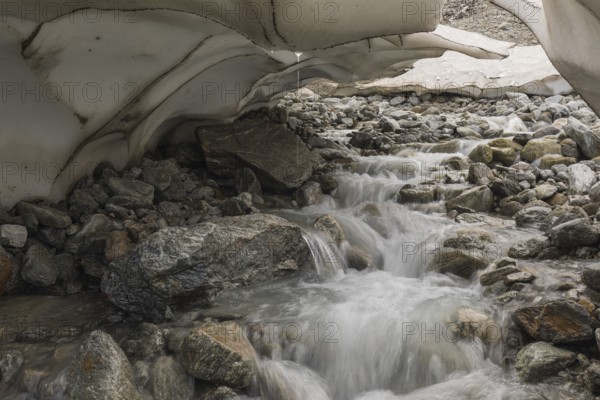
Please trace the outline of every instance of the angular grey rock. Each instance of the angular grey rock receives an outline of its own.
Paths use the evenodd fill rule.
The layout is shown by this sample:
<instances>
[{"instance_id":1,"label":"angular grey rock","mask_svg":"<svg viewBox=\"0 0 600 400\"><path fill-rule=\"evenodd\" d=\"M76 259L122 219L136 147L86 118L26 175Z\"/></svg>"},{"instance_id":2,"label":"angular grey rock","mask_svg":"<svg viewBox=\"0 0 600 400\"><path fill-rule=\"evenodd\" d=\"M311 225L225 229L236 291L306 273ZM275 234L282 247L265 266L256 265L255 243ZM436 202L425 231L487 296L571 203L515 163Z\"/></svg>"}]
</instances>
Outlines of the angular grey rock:
<instances>
[{"instance_id":1,"label":"angular grey rock","mask_svg":"<svg viewBox=\"0 0 600 400\"><path fill-rule=\"evenodd\" d=\"M99 202L96 200L89 189L88 190L76 189L69 197L70 211L71 215L75 215L75 218L79 218L83 214L92 214L96 212L100 206Z\"/></svg>"},{"instance_id":2,"label":"angular grey rock","mask_svg":"<svg viewBox=\"0 0 600 400\"><path fill-rule=\"evenodd\" d=\"M70 367L66 399L71 400L141 400L141 396L137 391L133 382L133 374L128 359L109 334L99 331L93 331L84 341L80 347Z\"/></svg>"},{"instance_id":3,"label":"angular grey rock","mask_svg":"<svg viewBox=\"0 0 600 400\"><path fill-rule=\"evenodd\" d=\"M522 210L515 214L514 218L517 226L525 228L534 228L539 229L543 228L547 218L550 214L552 210L548 208L542 207L530 207Z\"/></svg>"},{"instance_id":4,"label":"angular grey rock","mask_svg":"<svg viewBox=\"0 0 600 400\"><path fill-rule=\"evenodd\" d=\"M40 224L51 227L60 228L65 228L72 224L71 217L65 212L46 206L32 204L24 202L19 202L16 207L17 210L20 215L27 214L34 214Z\"/></svg>"},{"instance_id":5,"label":"angular grey rock","mask_svg":"<svg viewBox=\"0 0 600 400\"><path fill-rule=\"evenodd\" d=\"M166 228L155 233L124 256L114 262L110 272L102 281L102 290L114 304L128 311L158 320L162 320L167 305L173 305L192 297L198 302L208 305L221 290L264 282L297 270L308 262L310 252L300 228L276 216L264 214L252 214L246 216L225 218L189 227Z\"/></svg>"},{"instance_id":6,"label":"angular grey rock","mask_svg":"<svg viewBox=\"0 0 600 400\"><path fill-rule=\"evenodd\" d=\"M262 187L274 191L288 191L299 187L312 175L312 169L309 150L303 142L295 135L278 124L263 121L245 120L232 124L198 129L196 135L204 156L209 171L219 176L234 178L236 170L246 167L250 168L258 177Z\"/></svg>"},{"instance_id":7,"label":"angular grey rock","mask_svg":"<svg viewBox=\"0 0 600 400\"><path fill-rule=\"evenodd\" d=\"M515 367L518 374L525 382L536 382L548 376L559 372L575 362L576 358L576 354L572 352L558 348L546 342L536 342L528 345L518 352Z\"/></svg>"},{"instance_id":8,"label":"angular grey rock","mask_svg":"<svg viewBox=\"0 0 600 400\"><path fill-rule=\"evenodd\" d=\"M46 247L40 244L35 243L30 246L25 254L23 266L21 270L21 276L23 280L35 286L42 287L47 287L52 285L56 282L58 275L58 271L54 262L53 256Z\"/></svg>"},{"instance_id":9,"label":"angular grey rock","mask_svg":"<svg viewBox=\"0 0 600 400\"><path fill-rule=\"evenodd\" d=\"M235 388L244 388L249 386L252 378L256 371L254 360L254 351L247 339L244 327L234 322L208 324L194 329L183 339L179 355L185 369L191 376L205 381L223 384Z\"/></svg>"},{"instance_id":10,"label":"angular grey rock","mask_svg":"<svg viewBox=\"0 0 600 400\"><path fill-rule=\"evenodd\" d=\"M417 185L407 184L400 189L398 198L398 202L402 204L411 203L427 203L432 202L436 200L436 190L435 186L431 185Z\"/></svg>"},{"instance_id":11,"label":"angular grey rock","mask_svg":"<svg viewBox=\"0 0 600 400\"><path fill-rule=\"evenodd\" d=\"M493 151L488 145L484 144L478 144L469 154L469 158L474 162L488 164L493 161Z\"/></svg>"},{"instance_id":12,"label":"angular grey rock","mask_svg":"<svg viewBox=\"0 0 600 400\"><path fill-rule=\"evenodd\" d=\"M581 151L588 159L592 159L596 157L600 156L600 134L597 132L592 130L574 117L569 118L568 123L565 127L565 132L569 138L573 139L578 145Z\"/></svg>"},{"instance_id":13,"label":"angular grey rock","mask_svg":"<svg viewBox=\"0 0 600 400\"><path fill-rule=\"evenodd\" d=\"M537 257L544 249L550 246L550 243L546 240L538 238L532 238L523 242L519 242L510 247L508 253L509 256L518 259L529 259Z\"/></svg>"},{"instance_id":14,"label":"angular grey rock","mask_svg":"<svg viewBox=\"0 0 600 400\"><path fill-rule=\"evenodd\" d=\"M21 368L24 362L24 358L21 352L17 350L6 350L4 351L0 351L0 383L2 384L9 385L13 382Z\"/></svg>"},{"instance_id":15,"label":"angular grey rock","mask_svg":"<svg viewBox=\"0 0 600 400\"><path fill-rule=\"evenodd\" d=\"M470 278L472 274L487 267L491 261L485 252L473 249L469 250L450 248L443 248L440 254L436 254L435 261L435 267L436 271L446 274L449 273L462 277L466 279Z\"/></svg>"},{"instance_id":16,"label":"angular grey rock","mask_svg":"<svg viewBox=\"0 0 600 400\"><path fill-rule=\"evenodd\" d=\"M580 218L555 226L550 230L549 235L554 245L559 248L570 249L594 245L600 241L600 234L595 226L591 225L588 218Z\"/></svg>"},{"instance_id":17,"label":"angular grey rock","mask_svg":"<svg viewBox=\"0 0 600 400\"><path fill-rule=\"evenodd\" d=\"M600 265L589 265L591 266L586 266L582 274L582 279L585 284L591 289L600 292Z\"/></svg>"},{"instance_id":18,"label":"angular grey rock","mask_svg":"<svg viewBox=\"0 0 600 400\"><path fill-rule=\"evenodd\" d=\"M600 182L595 183L590 189L588 194L589 194L590 199L594 202L599 202L600 200Z\"/></svg>"},{"instance_id":19,"label":"angular grey rock","mask_svg":"<svg viewBox=\"0 0 600 400\"><path fill-rule=\"evenodd\" d=\"M235 197L226 200L222 202L219 206L222 211L224 216L238 216L245 215L250 213L254 210L252 204L252 196L248 193L242 193Z\"/></svg>"},{"instance_id":20,"label":"angular grey rock","mask_svg":"<svg viewBox=\"0 0 600 400\"><path fill-rule=\"evenodd\" d=\"M528 272L517 272L519 273L514 273L506 276L504 279L504 283L506 286L510 286L517 283L530 283L537 278L532 274Z\"/></svg>"},{"instance_id":21,"label":"angular grey rock","mask_svg":"<svg viewBox=\"0 0 600 400\"><path fill-rule=\"evenodd\" d=\"M258 179L254 173L250 168L242 168L244 169L237 170L235 179L236 181L236 189L239 194L245 192L258 195L262 194L262 188Z\"/></svg>"},{"instance_id":22,"label":"angular grey rock","mask_svg":"<svg viewBox=\"0 0 600 400\"><path fill-rule=\"evenodd\" d=\"M523 190L519 184L515 181L511 179L494 179L491 184L490 188L493 193L500 198L503 198L516 195L520 193Z\"/></svg>"},{"instance_id":23,"label":"angular grey rock","mask_svg":"<svg viewBox=\"0 0 600 400\"><path fill-rule=\"evenodd\" d=\"M114 197L108 201L112 203L128 208L147 206L152 205L154 198L154 188L153 186L136 179L116 178L110 178L108 181L108 186Z\"/></svg>"},{"instance_id":24,"label":"angular grey rock","mask_svg":"<svg viewBox=\"0 0 600 400\"><path fill-rule=\"evenodd\" d=\"M162 192L168 189L172 181L172 177L181 173L179 167L170 160L163 160L156 162L150 162L143 166L141 179L146 183L153 186L155 190Z\"/></svg>"},{"instance_id":25,"label":"angular grey rock","mask_svg":"<svg viewBox=\"0 0 600 400\"><path fill-rule=\"evenodd\" d=\"M313 225L314 228L328 236L329 238L339 246L346 238L345 232L342 227L333 215L327 214L329 215L324 215L316 219Z\"/></svg>"},{"instance_id":26,"label":"angular grey rock","mask_svg":"<svg viewBox=\"0 0 600 400\"><path fill-rule=\"evenodd\" d=\"M296 200L300 207L308 206L317 204L321 199L323 195L320 184L317 182L312 181L306 183L299 188L296 193Z\"/></svg>"},{"instance_id":27,"label":"angular grey rock","mask_svg":"<svg viewBox=\"0 0 600 400\"><path fill-rule=\"evenodd\" d=\"M494 196L490 189L486 186L480 186L465 191L460 195L446 202L446 207L449 211L456 210L458 211L467 209L476 212L488 212L492 210L494 203Z\"/></svg>"},{"instance_id":28,"label":"angular grey rock","mask_svg":"<svg viewBox=\"0 0 600 400\"><path fill-rule=\"evenodd\" d=\"M556 186L551 184L545 183L546 184L539 185L534 188L535 193L537 199L542 200L552 197L557 191L558 190Z\"/></svg>"},{"instance_id":29,"label":"angular grey rock","mask_svg":"<svg viewBox=\"0 0 600 400\"><path fill-rule=\"evenodd\" d=\"M583 306L572 300L554 300L542 304L518 309L514 313L512 317L518 326L534 338L538 340L554 343L569 343L594 339L594 331L592 327L594 322L588 311Z\"/></svg>"},{"instance_id":30,"label":"angular grey rock","mask_svg":"<svg viewBox=\"0 0 600 400\"><path fill-rule=\"evenodd\" d=\"M28 235L26 227L21 225L5 224L0 226L0 244L4 244L16 248L21 248L25 245Z\"/></svg>"},{"instance_id":31,"label":"angular grey rock","mask_svg":"<svg viewBox=\"0 0 600 400\"><path fill-rule=\"evenodd\" d=\"M587 166L583 164L579 163L568 166L569 186L569 193L573 195L584 195L588 193L595 178L595 173Z\"/></svg>"},{"instance_id":32,"label":"angular grey rock","mask_svg":"<svg viewBox=\"0 0 600 400\"><path fill-rule=\"evenodd\" d=\"M594 361L588 368L585 372L583 379L587 387L592 393L596 394L600 394L600 363Z\"/></svg>"},{"instance_id":33,"label":"angular grey rock","mask_svg":"<svg viewBox=\"0 0 600 400\"><path fill-rule=\"evenodd\" d=\"M104 251L106 246L106 242L111 232L117 230L117 228L111 219L105 215L101 214L94 214L90 218L76 234L68 238L65 244L65 250L75 255L85 256L104 255Z\"/></svg>"},{"instance_id":34,"label":"angular grey rock","mask_svg":"<svg viewBox=\"0 0 600 400\"><path fill-rule=\"evenodd\" d=\"M155 400L192 400L194 395L194 378L188 375L180 363L175 358L167 356L161 356L156 360L152 369L152 389Z\"/></svg>"},{"instance_id":35,"label":"angular grey rock","mask_svg":"<svg viewBox=\"0 0 600 400\"><path fill-rule=\"evenodd\" d=\"M502 281L506 276L520 272L520 270L514 266L506 266L481 274L480 279L480 284L483 286L488 286L492 285L497 282Z\"/></svg>"}]
</instances>

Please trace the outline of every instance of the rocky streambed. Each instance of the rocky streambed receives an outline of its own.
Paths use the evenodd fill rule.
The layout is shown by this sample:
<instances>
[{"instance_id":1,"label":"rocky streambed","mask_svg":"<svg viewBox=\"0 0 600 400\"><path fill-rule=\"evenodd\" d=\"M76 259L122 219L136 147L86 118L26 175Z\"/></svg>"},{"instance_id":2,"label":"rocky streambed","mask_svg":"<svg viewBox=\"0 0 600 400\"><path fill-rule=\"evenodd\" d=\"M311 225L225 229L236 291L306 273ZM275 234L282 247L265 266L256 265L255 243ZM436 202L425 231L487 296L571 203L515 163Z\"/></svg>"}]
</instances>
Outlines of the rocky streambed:
<instances>
[{"instance_id":1,"label":"rocky streambed","mask_svg":"<svg viewBox=\"0 0 600 400\"><path fill-rule=\"evenodd\" d=\"M94 166L94 173L78 182L64 203L22 202L0 214L1 259L0 264L0 398L11 399L381 399L592 399L600 390L600 352L598 348L600 285L598 212L600 208L600 135L597 117L578 96L532 97L517 93L493 100L410 93L392 97L323 98L306 88L283 98L275 109L255 112L229 127L198 127L191 142L175 145L164 143L138 163L118 172L108 162Z\"/></svg>"}]
</instances>

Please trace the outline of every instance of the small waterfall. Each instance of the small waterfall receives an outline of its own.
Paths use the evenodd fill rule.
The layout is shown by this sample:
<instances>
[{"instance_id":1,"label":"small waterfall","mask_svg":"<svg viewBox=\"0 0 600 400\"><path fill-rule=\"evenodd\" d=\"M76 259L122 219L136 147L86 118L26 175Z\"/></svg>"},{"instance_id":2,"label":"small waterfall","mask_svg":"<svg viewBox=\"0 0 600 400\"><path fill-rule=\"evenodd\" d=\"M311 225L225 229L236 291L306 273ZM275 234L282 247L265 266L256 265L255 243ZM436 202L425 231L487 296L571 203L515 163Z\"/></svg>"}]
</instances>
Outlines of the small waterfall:
<instances>
[{"instance_id":1,"label":"small waterfall","mask_svg":"<svg viewBox=\"0 0 600 400\"><path fill-rule=\"evenodd\" d=\"M313 260L317 272L320 276L329 277L334 277L343 275L344 270L348 267L344 256L341 252L336 243L331 241L327 241L321 234L314 232L306 231L304 234L304 238L307 243L312 255Z\"/></svg>"}]
</instances>

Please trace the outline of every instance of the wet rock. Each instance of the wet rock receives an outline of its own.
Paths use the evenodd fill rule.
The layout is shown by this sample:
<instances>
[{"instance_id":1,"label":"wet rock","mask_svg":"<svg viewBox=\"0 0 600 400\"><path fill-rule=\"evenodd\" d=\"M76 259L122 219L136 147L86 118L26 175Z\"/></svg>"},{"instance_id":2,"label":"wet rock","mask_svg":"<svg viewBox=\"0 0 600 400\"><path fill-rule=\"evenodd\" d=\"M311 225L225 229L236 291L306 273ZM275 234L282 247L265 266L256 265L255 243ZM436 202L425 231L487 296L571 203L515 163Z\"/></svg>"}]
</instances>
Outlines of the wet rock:
<instances>
[{"instance_id":1,"label":"wet rock","mask_svg":"<svg viewBox=\"0 0 600 400\"><path fill-rule=\"evenodd\" d=\"M508 202L507 202L501 206L500 214L505 216L512 217L516 214L523 209L524 206L520 203L516 201L510 201Z\"/></svg>"},{"instance_id":2,"label":"wet rock","mask_svg":"<svg viewBox=\"0 0 600 400\"><path fill-rule=\"evenodd\" d=\"M530 207L524 209L520 211L514 216L517 227L530 228L534 228L539 229L543 228L547 218L550 214L552 210L548 208L542 207Z\"/></svg>"},{"instance_id":3,"label":"wet rock","mask_svg":"<svg viewBox=\"0 0 600 400\"><path fill-rule=\"evenodd\" d=\"M200 396L199 400L244 400L247 398L239 396L233 389L225 386L221 386L217 388L210 389L204 393Z\"/></svg>"},{"instance_id":4,"label":"wet rock","mask_svg":"<svg viewBox=\"0 0 600 400\"><path fill-rule=\"evenodd\" d=\"M237 170L235 178L236 188L238 194L245 192L258 195L262 194L262 188L259 181L257 177L254 173L250 168L242 168L244 169Z\"/></svg>"},{"instance_id":5,"label":"wet rock","mask_svg":"<svg viewBox=\"0 0 600 400\"><path fill-rule=\"evenodd\" d=\"M590 265L592 266L587 266L584 270L582 274L582 279L585 284L591 289L600 292L600 266L596 265Z\"/></svg>"},{"instance_id":6,"label":"wet rock","mask_svg":"<svg viewBox=\"0 0 600 400\"><path fill-rule=\"evenodd\" d=\"M313 179L321 185L322 191L325 194L330 194L338 188L338 183L334 176L327 174L319 174L314 176L313 175Z\"/></svg>"},{"instance_id":7,"label":"wet rock","mask_svg":"<svg viewBox=\"0 0 600 400\"><path fill-rule=\"evenodd\" d=\"M435 144L428 148L429 153L456 153L459 151L461 144L460 140L454 139L447 142L439 143Z\"/></svg>"},{"instance_id":8,"label":"wet rock","mask_svg":"<svg viewBox=\"0 0 600 400\"><path fill-rule=\"evenodd\" d=\"M517 243L510 247L508 254L511 257L519 259L529 259L537 257L542 251L550 245L547 240L536 238L532 238L522 242Z\"/></svg>"},{"instance_id":9,"label":"wet rock","mask_svg":"<svg viewBox=\"0 0 600 400\"><path fill-rule=\"evenodd\" d=\"M493 193L500 198L503 198L516 195L520 193L523 189L521 187L516 181L509 179L496 179L491 182L490 188Z\"/></svg>"},{"instance_id":10,"label":"wet rock","mask_svg":"<svg viewBox=\"0 0 600 400\"><path fill-rule=\"evenodd\" d=\"M435 201L436 197L436 190L435 186L429 185L417 185L407 184L400 189L398 198L398 202L402 204L409 203L427 203Z\"/></svg>"},{"instance_id":11,"label":"wet rock","mask_svg":"<svg viewBox=\"0 0 600 400\"><path fill-rule=\"evenodd\" d=\"M569 193L573 195L584 195L588 193L590 189L592 184L595 180L595 173L587 166L583 164L573 164L568 167L569 185Z\"/></svg>"},{"instance_id":12,"label":"wet rock","mask_svg":"<svg viewBox=\"0 0 600 400\"><path fill-rule=\"evenodd\" d=\"M181 345L180 358L185 369L191 376L205 381L223 384L235 388L243 388L248 387L255 372L254 357L254 350L246 338L243 327L234 322L209 324L194 329L186 336Z\"/></svg>"},{"instance_id":13,"label":"wet rock","mask_svg":"<svg viewBox=\"0 0 600 400\"><path fill-rule=\"evenodd\" d=\"M174 357L162 356L156 360L152 369L152 389L155 400L192 400L194 395L194 379L188 375L182 366Z\"/></svg>"},{"instance_id":14,"label":"wet rock","mask_svg":"<svg viewBox=\"0 0 600 400\"><path fill-rule=\"evenodd\" d=\"M530 283L537 278L532 274L528 272L518 272L506 276L504 279L504 284L507 286L511 286L518 283Z\"/></svg>"},{"instance_id":15,"label":"wet rock","mask_svg":"<svg viewBox=\"0 0 600 400\"><path fill-rule=\"evenodd\" d=\"M594 323L592 318L588 312L584 307L572 300L555 300L543 304L517 309L513 315L513 319L519 327L535 339L555 343L569 343L581 341L590 340L594 338L594 332L592 328Z\"/></svg>"},{"instance_id":16,"label":"wet rock","mask_svg":"<svg viewBox=\"0 0 600 400\"><path fill-rule=\"evenodd\" d=\"M317 182L312 181L306 183L299 188L296 193L296 200L299 206L303 207L317 204L321 199L323 195L320 184Z\"/></svg>"},{"instance_id":17,"label":"wet rock","mask_svg":"<svg viewBox=\"0 0 600 400\"><path fill-rule=\"evenodd\" d=\"M339 246L346 238L345 232L342 227L333 215L328 214L320 217L316 219L313 225L314 228L328 236L329 238Z\"/></svg>"},{"instance_id":18,"label":"wet rock","mask_svg":"<svg viewBox=\"0 0 600 400\"><path fill-rule=\"evenodd\" d=\"M67 395L67 399L72 400L136 400L141 398L134 385L132 369L124 353L109 335L101 331L93 331L85 340L80 347L70 367Z\"/></svg>"},{"instance_id":19,"label":"wet rock","mask_svg":"<svg viewBox=\"0 0 600 400\"><path fill-rule=\"evenodd\" d=\"M16 248L22 248L25 244L28 236L27 229L21 225L5 224L0 226L0 244L5 245Z\"/></svg>"},{"instance_id":20,"label":"wet rock","mask_svg":"<svg viewBox=\"0 0 600 400\"><path fill-rule=\"evenodd\" d=\"M263 189L268 189L274 191L287 191L298 188L311 176L312 170L309 151L305 144L295 135L280 125L260 120L250 119L227 125L202 128L197 130L196 135L204 156L208 170L219 176L233 178L237 169L248 167L257 175Z\"/></svg>"},{"instance_id":21,"label":"wet rock","mask_svg":"<svg viewBox=\"0 0 600 400\"><path fill-rule=\"evenodd\" d=\"M9 385L14 381L22 366L24 361L24 358L21 352L17 350L7 350L3 351L0 351L0 384Z\"/></svg>"},{"instance_id":22,"label":"wet rock","mask_svg":"<svg viewBox=\"0 0 600 400\"><path fill-rule=\"evenodd\" d=\"M162 330L156 325L148 323L142 323L123 341L121 346L126 355L131 358L146 360L161 352L165 346L165 339Z\"/></svg>"},{"instance_id":23,"label":"wet rock","mask_svg":"<svg viewBox=\"0 0 600 400\"><path fill-rule=\"evenodd\" d=\"M572 352L558 348L546 342L535 342L521 349L517 355L517 359L515 368L519 376L526 382L535 382L559 372L574 363L576 359L576 354Z\"/></svg>"},{"instance_id":24,"label":"wet rock","mask_svg":"<svg viewBox=\"0 0 600 400\"><path fill-rule=\"evenodd\" d=\"M584 374L583 379L586 386L592 393L596 394L600 394L600 363L594 361L587 369Z\"/></svg>"},{"instance_id":25,"label":"wet rock","mask_svg":"<svg viewBox=\"0 0 600 400\"><path fill-rule=\"evenodd\" d=\"M35 243L30 246L25 254L23 266L21 270L21 276L23 280L35 286L44 287L48 287L52 285L56 282L58 275L58 271L53 260L53 256L46 247L40 244Z\"/></svg>"},{"instance_id":26,"label":"wet rock","mask_svg":"<svg viewBox=\"0 0 600 400\"><path fill-rule=\"evenodd\" d=\"M468 175L468 181L475 185L486 185L491 182L494 178L493 172L486 164L482 163L475 163L470 165Z\"/></svg>"},{"instance_id":27,"label":"wet rock","mask_svg":"<svg viewBox=\"0 0 600 400\"><path fill-rule=\"evenodd\" d=\"M490 164L493 160L493 151L488 145L484 144L479 144L469 153L469 158L474 162L479 163Z\"/></svg>"},{"instance_id":28,"label":"wet rock","mask_svg":"<svg viewBox=\"0 0 600 400\"><path fill-rule=\"evenodd\" d=\"M485 252L474 249L470 250L466 250L453 248L443 248L435 257L435 268L438 272L446 274L450 273L467 279L471 277L472 274L487 267L491 261Z\"/></svg>"},{"instance_id":29,"label":"wet rock","mask_svg":"<svg viewBox=\"0 0 600 400\"><path fill-rule=\"evenodd\" d=\"M71 217L65 212L47 206L37 205L25 202L19 202L16 207L17 211L20 215L29 214L33 214L42 225L57 228L67 228L72 222Z\"/></svg>"},{"instance_id":30,"label":"wet rock","mask_svg":"<svg viewBox=\"0 0 600 400\"><path fill-rule=\"evenodd\" d=\"M494 270L481 274L480 279L480 284L483 286L488 286L492 285L497 282L502 281L506 277L513 274L520 272L520 270L514 266L507 266L499 268Z\"/></svg>"},{"instance_id":31,"label":"wet rock","mask_svg":"<svg viewBox=\"0 0 600 400\"><path fill-rule=\"evenodd\" d=\"M600 156L600 134L597 132L592 130L584 124L575 118L571 117L565 127L565 132L567 136L575 141L586 158L591 159Z\"/></svg>"},{"instance_id":32,"label":"wet rock","mask_svg":"<svg viewBox=\"0 0 600 400\"><path fill-rule=\"evenodd\" d=\"M587 218L580 218L555 226L550 230L549 235L554 245L559 248L568 249L594 245L600 241L600 234L594 225L593 227Z\"/></svg>"},{"instance_id":33,"label":"wet rock","mask_svg":"<svg viewBox=\"0 0 600 400\"><path fill-rule=\"evenodd\" d=\"M457 211L464 210L469 210L473 212L488 212L492 210L494 203L494 196L490 189L486 186L480 186L465 191L460 195L446 202L446 207L448 211L457 210Z\"/></svg>"},{"instance_id":34,"label":"wet rock","mask_svg":"<svg viewBox=\"0 0 600 400\"><path fill-rule=\"evenodd\" d=\"M102 282L102 289L113 303L131 312L160 320L164 316L165 307L193 297L196 302L207 304L222 290L264 282L295 271L306 263L310 253L300 228L276 216L264 214L252 214L247 216L223 218L193 226L166 228L159 231L112 264L111 271Z\"/></svg>"}]
</instances>

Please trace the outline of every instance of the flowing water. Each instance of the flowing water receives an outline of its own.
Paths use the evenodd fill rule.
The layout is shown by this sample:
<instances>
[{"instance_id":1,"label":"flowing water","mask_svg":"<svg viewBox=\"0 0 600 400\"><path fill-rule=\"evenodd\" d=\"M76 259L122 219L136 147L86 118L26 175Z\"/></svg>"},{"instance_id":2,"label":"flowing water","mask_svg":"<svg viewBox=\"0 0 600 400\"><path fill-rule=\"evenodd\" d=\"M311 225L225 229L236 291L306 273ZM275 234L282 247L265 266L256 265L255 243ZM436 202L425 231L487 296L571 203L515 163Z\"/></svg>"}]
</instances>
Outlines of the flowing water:
<instances>
[{"instance_id":1,"label":"flowing water","mask_svg":"<svg viewBox=\"0 0 600 400\"><path fill-rule=\"evenodd\" d=\"M260 358L260 390L269 399L351 400L434 399L556 399L570 398L547 386L523 386L503 365L505 315L483 296L481 285L459 278L434 273L431 267L444 239L458 229L486 229L498 235L497 256L502 256L514 241L527 237L528 233L515 230L512 221L489 218L473 224L458 224L446 217L441 203L417 207L398 204L394 196L404 184L438 180L443 174L439 163L453 154L432 154L418 152L393 156L358 158L353 172L342 172L339 177L339 188L320 204L297 211L280 211L280 215L305 227L319 275L283 281L220 296L215 310L246 315L246 324L261 326L265 333L256 347ZM332 214L344 228L348 240L340 246L329 242L311 229L312 221L324 214ZM361 272L347 268L349 249L360 249L372 261L371 268ZM467 142L461 148L466 154L473 145ZM472 330L465 334L465 318Z\"/></svg>"},{"instance_id":2,"label":"flowing water","mask_svg":"<svg viewBox=\"0 0 600 400\"><path fill-rule=\"evenodd\" d=\"M462 154L437 154L415 151L406 151L397 155L357 158L351 171L340 172L338 189L319 204L298 211L282 210L278 214L304 227L317 272L303 274L256 287L221 294L212 309L197 311L195 315L241 316L246 324L259 327L260 336L253 339L259 370L255 393L265 399L286 400L505 399L569 399L548 385L522 386L503 364L505 314L484 296L479 283L434 272L432 267L445 238L460 229L482 229L494 232L497 238L495 257L504 255L510 244L532 234L516 230L512 221L491 217L474 218L459 224L445 216L442 202L423 205L401 205L394 196L405 183L430 182L452 190L464 190L465 183L443 184L445 175L451 172L440 165L445 158ZM39 395L45 390L61 394L65 383L65 370L77 343L61 343L60 334L55 347L30 344L18 345L26 357L26 365L40 364L25 376L21 375L19 385L40 398L61 398ZM63 313L64 304L47 303L53 312L91 325L102 318L103 306L89 299L71 300ZM311 227L315 219L324 214L332 214L344 228L348 240L339 245L331 242ZM370 267L362 271L349 268L357 254ZM22 301L24 315L34 307L31 299ZM474 144L465 140L460 149L465 155ZM74 304L92 305L80 311ZM183 324L192 317L185 315L178 322ZM7 305L6 311L15 307Z\"/></svg>"}]
</instances>

